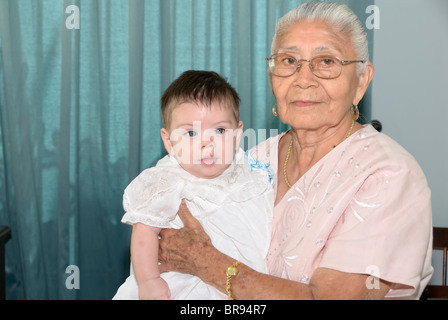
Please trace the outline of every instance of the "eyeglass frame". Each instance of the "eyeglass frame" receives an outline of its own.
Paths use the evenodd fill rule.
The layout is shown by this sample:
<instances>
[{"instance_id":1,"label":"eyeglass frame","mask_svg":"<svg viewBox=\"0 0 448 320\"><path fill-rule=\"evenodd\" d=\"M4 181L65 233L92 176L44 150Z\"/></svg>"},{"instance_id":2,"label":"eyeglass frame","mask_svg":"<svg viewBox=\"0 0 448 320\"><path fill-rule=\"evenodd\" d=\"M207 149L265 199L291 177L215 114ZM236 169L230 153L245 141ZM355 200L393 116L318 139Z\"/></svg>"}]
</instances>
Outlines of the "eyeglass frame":
<instances>
[{"instance_id":1,"label":"eyeglass frame","mask_svg":"<svg viewBox=\"0 0 448 320\"><path fill-rule=\"evenodd\" d=\"M339 77L342 72L342 66L352 63L366 63L366 61L364 60L343 60L340 58L336 56L330 55L319 55L312 58L308 60L306 59L297 59L293 56L287 53L276 53L265 59L267 61L269 72L276 76L284 78L292 76L295 73L302 67L302 63L299 62L303 61L308 62L309 66L310 69L313 75L321 79L334 79L338 77ZM333 77L327 78L329 77L321 77L315 74L312 67L311 62L314 59L319 57L329 57L334 58L340 62L341 66L339 74ZM270 66L270 62L274 56L278 56L279 55L284 55L289 56L293 58L297 61L297 65L298 64L296 68L291 74L287 76L283 76L277 75L273 73Z\"/></svg>"}]
</instances>

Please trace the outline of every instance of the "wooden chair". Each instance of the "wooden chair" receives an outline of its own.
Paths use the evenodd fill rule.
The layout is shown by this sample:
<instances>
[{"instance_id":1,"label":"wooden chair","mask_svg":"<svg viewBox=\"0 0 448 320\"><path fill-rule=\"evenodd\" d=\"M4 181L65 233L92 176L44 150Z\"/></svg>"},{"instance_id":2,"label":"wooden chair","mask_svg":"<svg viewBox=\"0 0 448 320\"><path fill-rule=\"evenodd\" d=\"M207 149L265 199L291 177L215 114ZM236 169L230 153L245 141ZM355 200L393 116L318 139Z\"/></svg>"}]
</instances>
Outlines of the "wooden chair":
<instances>
[{"instance_id":1,"label":"wooden chair","mask_svg":"<svg viewBox=\"0 0 448 320\"><path fill-rule=\"evenodd\" d=\"M447 262L448 240L448 228L434 227L433 230L433 250L443 250L443 264L442 281L442 285L427 285L421 299L448 299L447 273Z\"/></svg>"}]
</instances>

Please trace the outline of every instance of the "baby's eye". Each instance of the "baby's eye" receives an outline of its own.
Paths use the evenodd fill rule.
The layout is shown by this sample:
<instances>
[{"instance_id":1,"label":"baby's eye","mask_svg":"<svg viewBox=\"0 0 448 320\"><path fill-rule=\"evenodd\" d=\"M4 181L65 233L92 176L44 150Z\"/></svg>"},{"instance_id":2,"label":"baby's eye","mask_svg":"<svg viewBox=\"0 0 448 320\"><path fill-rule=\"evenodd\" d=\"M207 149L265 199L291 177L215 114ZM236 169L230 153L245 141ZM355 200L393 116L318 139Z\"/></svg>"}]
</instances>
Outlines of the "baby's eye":
<instances>
[{"instance_id":1,"label":"baby's eye","mask_svg":"<svg viewBox=\"0 0 448 320\"><path fill-rule=\"evenodd\" d=\"M226 129L222 128L218 128L214 131L216 131L216 133L220 134L224 134L226 131Z\"/></svg>"},{"instance_id":2,"label":"baby's eye","mask_svg":"<svg viewBox=\"0 0 448 320\"><path fill-rule=\"evenodd\" d=\"M187 131L186 134L191 137L193 137L197 135L197 132L190 130L191 131Z\"/></svg>"}]
</instances>

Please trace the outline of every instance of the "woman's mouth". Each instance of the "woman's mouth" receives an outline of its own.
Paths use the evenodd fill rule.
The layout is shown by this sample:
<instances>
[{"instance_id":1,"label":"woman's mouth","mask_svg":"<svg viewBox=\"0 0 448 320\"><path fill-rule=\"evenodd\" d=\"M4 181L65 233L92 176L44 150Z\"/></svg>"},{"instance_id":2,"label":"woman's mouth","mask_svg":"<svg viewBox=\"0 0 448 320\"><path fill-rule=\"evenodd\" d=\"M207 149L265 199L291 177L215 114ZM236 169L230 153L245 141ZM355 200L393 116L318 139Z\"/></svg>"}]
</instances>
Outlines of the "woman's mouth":
<instances>
[{"instance_id":1,"label":"woman's mouth","mask_svg":"<svg viewBox=\"0 0 448 320\"><path fill-rule=\"evenodd\" d=\"M298 101L294 101L293 104L298 107L310 107L315 105L319 103L315 101L301 100L296 100Z\"/></svg>"}]
</instances>

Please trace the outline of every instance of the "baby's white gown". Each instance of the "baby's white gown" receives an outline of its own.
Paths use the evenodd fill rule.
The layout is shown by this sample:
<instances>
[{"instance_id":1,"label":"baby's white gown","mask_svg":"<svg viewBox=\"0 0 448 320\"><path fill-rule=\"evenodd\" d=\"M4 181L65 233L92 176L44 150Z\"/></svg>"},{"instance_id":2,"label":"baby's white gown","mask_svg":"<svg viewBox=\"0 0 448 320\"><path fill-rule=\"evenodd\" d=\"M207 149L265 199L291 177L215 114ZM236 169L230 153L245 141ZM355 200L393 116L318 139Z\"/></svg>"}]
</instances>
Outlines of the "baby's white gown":
<instances>
[{"instance_id":1,"label":"baby's white gown","mask_svg":"<svg viewBox=\"0 0 448 320\"><path fill-rule=\"evenodd\" d=\"M187 205L194 217L198 219L211 240L216 249L260 272L267 273L266 256L269 248L274 201L274 194L267 171L260 170L252 171L244 152L241 148L236 154L233 162L223 174L213 179L204 179L195 177L183 169L173 157L167 156L160 160L155 167L145 170L129 184L124 193L123 205L126 211L121 222L129 224L140 223L161 228L181 228L183 224L177 214L182 199L186 199ZM208 285L195 276L173 272L160 275L169 284L172 300L200 300L227 299L227 295ZM131 274L120 287L113 299L118 300L138 299L138 286L131 266ZM223 269L223 279L225 274Z\"/></svg>"}]
</instances>

